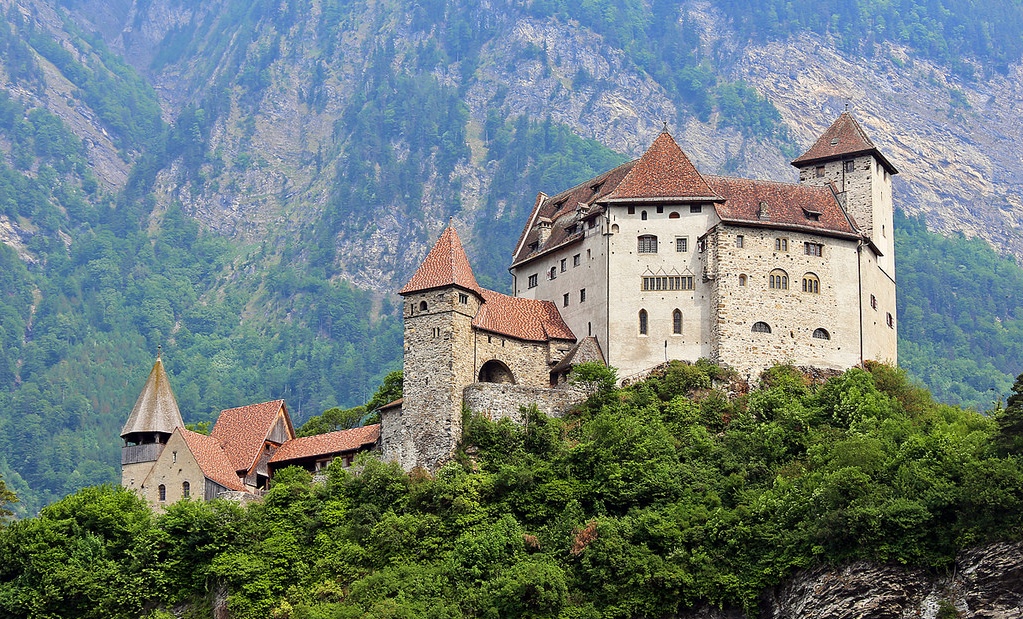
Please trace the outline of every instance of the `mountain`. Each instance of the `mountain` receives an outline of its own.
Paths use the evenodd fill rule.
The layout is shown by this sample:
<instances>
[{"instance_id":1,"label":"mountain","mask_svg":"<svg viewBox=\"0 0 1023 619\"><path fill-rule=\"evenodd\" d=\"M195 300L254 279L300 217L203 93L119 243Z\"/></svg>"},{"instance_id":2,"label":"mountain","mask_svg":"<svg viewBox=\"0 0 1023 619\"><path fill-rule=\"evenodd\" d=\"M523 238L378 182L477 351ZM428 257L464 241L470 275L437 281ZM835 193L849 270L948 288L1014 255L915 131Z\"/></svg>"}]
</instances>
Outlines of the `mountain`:
<instances>
[{"instance_id":1,"label":"mountain","mask_svg":"<svg viewBox=\"0 0 1023 619\"><path fill-rule=\"evenodd\" d=\"M508 255L537 191L555 192L641 153L666 123L702 171L794 180L789 162L847 105L897 167L896 198L909 233L898 241L902 364L945 401L989 409L1023 368L1023 278L1010 257L1023 255L1019 118L1023 9L1013 3L826 2L642 1L383 0L378 2L230 0L4 0L0 37L0 152L0 257L5 294L0 311L0 472L30 511L85 484L116 480L116 435L159 344L189 423L243 402L286 397L299 422L331 406L363 404L383 377L400 364L401 328L393 296L451 217L463 231L482 286L506 290Z\"/></svg>"}]
</instances>

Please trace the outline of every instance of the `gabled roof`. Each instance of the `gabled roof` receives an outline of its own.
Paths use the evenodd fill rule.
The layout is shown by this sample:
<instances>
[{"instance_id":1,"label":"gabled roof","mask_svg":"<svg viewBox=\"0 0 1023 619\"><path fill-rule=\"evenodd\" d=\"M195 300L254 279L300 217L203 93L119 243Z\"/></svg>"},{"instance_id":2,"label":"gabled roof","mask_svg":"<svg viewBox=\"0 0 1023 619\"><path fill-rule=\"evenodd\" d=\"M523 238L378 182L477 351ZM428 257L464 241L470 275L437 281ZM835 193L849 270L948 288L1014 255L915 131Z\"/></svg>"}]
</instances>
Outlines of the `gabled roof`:
<instances>
[{"instance_id":1,"label":"gabled roof","mask_svg":"<svg viewBox=\"0 0 1023 619\"><path fill-rule=\"evenodd\" d=\"M448 225L421 265L409 281L398 293L403 295L454 285L481 295L481 290L474 276L463 247L453 226Z\"/></svg>"},{"instance_id":2,"label":"gabled roof","mask_svg":"<svg viewBox=\"0 0 1023 619\"><path fill-rule=\"evenodd\" d=\"M844 111L834 123L827 129L810 149L792 162L795 167L803 167L815 163L868 154L874 155L885 167L890 174L896 174L897 170L892 165L877 149L858 123L848 111Z\"/></svg>"},{"instance_id":3,"label":"gabled roof","mask_svg":"<svg viewBox=\"0 0 1023 619\"><path fill-rule=\"evenodd\" d=\"M601 348L597 339L592 336L588 336L580 341L568 351L562 360L555 365L550 372L561 372L569 370L573 366L581 363L594 362L598 362L606 365L606 361L603 355Z\"/></svg>"},{"instance_id":4,"label":"gabled roof","mask_svg":"<svg viewBox=\"0 0 1023 619\"><path fill-rule=\"evenodd\" d=\"M627 174L603 200L610 202L644 201L665 199L676 200L695 200L714 201L720 199L668 132L664 130Z\"/></svg>"},{"instance_id":5,"label":"gabled roof","mask_svg":"<svg viewBox=\"0 0 1023 619\"><path fill-rule=\"evenodd\" d=\"M269 462L273 464L297 460L332 456L355 450L375 444L379 440L380 434L380 423L356 428L289 440L276 451Z\"/></svg>"},{"instance_id":6,"label":"gabled roof","mask_svg":"<svg viewBox=\"0 0 1023 619\"><path fill-rule=\"evenodd\" d=\"M482 290L484 301L472 323L474 327L495 333L527 341L547 341L551 339L576 340L574 335L562 318L555 304L551 302L505 295L496 291Z\"/></svg>"},{"instance_id":7,"label":"gabled roof","mask_svg":"<svg viewBox=\"0 0 1023 619\"><path fill-rule=\"evenodd\" d=\"M160 357L158 356L146 382L121 432L122 437L137 433L156 432L171 434L176 428L185 426Z\"/></svg>"},{"instance_id":8,"label":"gabled roof","mask_svg":"<svg viewBox=\"0 0 1023 619\"><path fill-rule=\"evenodd\" d=\"M824 187L708 175L707 179L714 190L725 198L725 202L715 205L718 216L726 223L745 224L767 227L794 229L842 237L854 237L858 235L853 223L839 203L830 187Z\"/></svg>"},{"instance_id":9,"label":"gabled roof","mask_svg":"<svg viewBox=\"0 0 1023 619\"><path fill-rule=\"evenodd\" d=\"M228 489L239 491L246 491L245 486L241 482L227 454L217 440L212 437L181 428L180 431L184 439L205 477Z\"/></svg>"},{"instance_id":10,"label":"gabled roof","mask_svg":"<svg viewBox=\"0 0 1023 619\"><path fill-rule=\"evenodd\" d=\"M249 471L262 453L264 443L272 430L280 412L283 408L291 436L295 436L283 399L267 402L223 410L220 414L211 432L210 436L218 441L228 456L235 471Z\"/></svg>"}]
</instances>

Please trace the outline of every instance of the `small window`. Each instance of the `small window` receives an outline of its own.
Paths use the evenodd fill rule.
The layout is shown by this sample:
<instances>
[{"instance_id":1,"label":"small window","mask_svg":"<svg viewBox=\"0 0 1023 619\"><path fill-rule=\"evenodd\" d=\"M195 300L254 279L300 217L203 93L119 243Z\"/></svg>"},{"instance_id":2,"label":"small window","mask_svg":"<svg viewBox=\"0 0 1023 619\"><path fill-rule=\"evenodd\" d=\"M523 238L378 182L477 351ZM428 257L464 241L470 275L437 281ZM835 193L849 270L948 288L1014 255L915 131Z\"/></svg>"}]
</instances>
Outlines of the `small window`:
<instances>
[{"instance_id":1,"label":"small window","mask_svg":"<svg viewBox=\"0 0 1023 619\"><path fill-rule=\"evenodd\" d=\"M177 461L177 451L172 451L172 463L176 463Z\"/></svg>"},{"instance_id":2,"label":"small window","mask_svg":"<svg viewBox=\"0 0 1023 619\"><path fill-rule=\"evenodd\" d=\"M690 213L702 213L702 205L691 205L690 208Z\"/></svg>"},{"instance_id":3,"label":"small window","mask_svg":"<svg viewBox=\"0 0 1023 619\"><path fill-rule=\"evenodd\" d=\"M682 334L682 313L679 309L675 309L672 316L673 322L673 334Z\"/></svg>"},{"instance_id":4,"label":"small window","mask_svg":"<svg viewBox=\"0 0 1023 619\"><path fill-rule=\"evenodd\" d=\"M775 251L784 252L788 252L788 238L775 238Z\"/></svg>"},{"instance_id":5,"label":"small window","mask_svg":"<svg viewBox=\"0 0 1023 619\"><path fill-rule=\"evenodd\" d=\"M549 271L548 274L548 279L552 280L557 278L557 268L556 266L552 266Z\"/></svg>"},{"instance_id":6,"label":"small window","mask_svg":"<svg viewBox=\"0 0 1023 619\"><path fill-rule=\"evenodd\" d=\"M804 293L819 294L819 279L814 273L808 273L803 276L802 283L802 289Z\"/></svg>"},{"instance_id":7,"label":"small window","mask_svg":"<svg viewBox=\"0 0 1023 619\"><path fill-rule=\"evenodd\" d=\"M641 309L639 313L639 335L647 335L648 331L648 315L646 309Z\"/></svg>"},{"instance_id":8,"label":"small window","mask_svg":"<svg viewBox=\"0 0 1023 619\"><path fill-rule=\"evenodd\" d=\"M753 324L751 331L755 333L765 333L769 334L772 332L770 326L765 322L759 321Z\"/></svg>"},{"instance_id":9,"label":"small window","mask_svg":"<svg viewBox=\"0 0 1023 619\"><path fill-rule=\"evenodd\" d=\"M844 161L844 171L847 173L854 172L855 168L855 164L853 160Z\"/></svg>"},{"instance_id":10,"label":"small window","mask_svg":"<svg viewBox=\"0 0 1023 619\"><path fill-rule=\"evenodd\" d=\"M628 206L627 209L628 214L632 215L635 214L635 207L633 206Z\"/></svg>"},{"instance_id":11,"label":"small window","mask_svg":"<svg viewBox=\"0 0 1023 619\"><path fill-rule=\"evenodd\" d=\"M567 269L567 259L561 259L560 262L560 271L564 273Z\"/></svg>"},{"instance_id":12,"label":"small window","mask_svg":"<svg viewBox=\"0 0 1023 619\"><path fill-rule=\"evenodd\" d=\"M656 210L658 214L663 214L664 208L663 206L658 206L657 205Z\"/></svg>"},{"instance_id":13,"label":"small window","mask_svg":"<svg viewBox=\"0 0 1023 619\"><path fill-rule=\"evenodd\" d=\"M736 247L739 248L743 248L744 246L744 235L737 235L736 238Z\"/></svg>"},{"instance_id":14,"label":"small window","mask_svg":"<svg viewBox=\"0 0 1023 619\"><path fill-rule=\"evenodd\" d=\"M533 274L528 276L528 288L533 288L537 287L538 283L538 278L537 274Z\"/></svg>"},{"instance_id":15,"label":"small window","mask_svg":"<svg viewBox=\"0 0 1023 619\"><path fill-rule=\"evenodd\" d=\"M573 267L577 267L581 264L580 254L577 254L573 256Z\"/></svg>"},{"instance_id":16,"label":"small window","mask_svg":"<svg viewBox=\"0 0 1023 619\"><path fill-rule=\"evenodd\" d=\"M705 252L707 246L706 241L707 240L702 238L698 240L698 252L701 253Z\"/></svg>"},{"instance_id":17,"label":"small window","mask_svg":"<svg viewBox=\"0 0 1023 619\"><path fill-rule=\"evenodd\" d=\"M580 303L582 303L586 301L586 289L581 289L580 292Z\"/></svg>"},{"instance_id":18,"label":"small window","mask_svg":"<svg viewBox=\"0 0 1023 619\"><path fill-rule=\"evenodd\" d=\"M159 501L163 502L166 501L166 487L163 483L158 486L158 491Z\"/></svg>"},{"instance_id":19,"label":"small window","mask_svg":"<svg viewBox=\"0 0 1023 619\"><path fill-rule=\"evenodd\" d=\"M676 211L672 211L669 215L669 219L678 219L680 218L680 214Z\"/></svg>"},{"instance_id":20,"label":"small window","mask_svg":"<svg viewBox=\"0 0 1023 619\"><path fill-rule=\"evenodd\" d=\"M590 322L587 323L588 336L592 336L592 323Z\"/></svg>"},{"instance_id":21,"label":"small window","mask_svg":"<svg viewBox=\"0 0 1023 619\"><path fill-rule=\"evenodd\" d=\"M570 294L566 293L564 294L563 295L563 307L567 307L569 304L569 298Z\"/></svg>"},{"instance_id":22,"label":"small window","mask_svg":"<svg viewBox=\"0 0 1023 619\"><path fill-rule=\"evenodd\" d=\"M182 484L182 496L186 499L190 497L190 485L188 481L184 481Z\"/></svg>"},{"instance_id":23,"label":"small window","mask_svg":"<svg viewBox=\"0 0 1023 619\"><path fill-rule=\"evenodd\" d=\"M810 256L821 257L823 253L823 245L818 243L804 242L804 253Z\"/></svg>"},{"instance_id":24,"label":"small window","mask_svg":"<svg viewBox=\"0 0 1023 619\"><path fill-rule=\"evenodd\" d=\"M739 286L744 287L747 285L747 276L744 274L740 274L738 277Z\"/></svg>"},{"instance_id":25,"label":"small window","mask_svg":"<svg viewBox=\"0 0 1023 619\"><path fill-rule=\"evenodd\" d=\"M419 310L422 311L427 311L428 307L428 305L426 301L421 301L419 305Z\"/></svg>"},{"instance_id":26,"label":"small window","mask_svg":"<svg viewBox=\"0 0 1023 619\"><path fill-rule=\"evenodd\" d=\"M676 251L681 253L682 252L688 252L688 237L676 237Z\"/></svg>"},{"instance_id":27,"label":"small window","mask_svg":"<svg viewBox=\"0 0 1023 619\"><path fill-rule=\"evenodd\" d=\"M644 221L648 219L647 210L646 212L645 210L641 212L641 220L645 220Z\"/></svg>"},{"instance_id":28,"label":"small window","mask_svg":"<svg viewBox=\"0 0 1023 619\"><path fill-rule=\"evenodd\" d=\"M813 332L812 337L816 339L829 340L831 339L828 331L822 328L818 328Z\"/></svg>"},{"instance_id":29,"label":"small window","mask_svg":"<svg viewBox=\"0 0 1023 619\"><path fill-rule=\"evenodd\" d=\"M642 235L638 237L638 253L657 253L657 237L653 235Z\"/></svg>"},{"instance_id":30,"label":"small window","mask_svg":"<svg viewBox=\"0 0 1023 619\"><path fill-rule=\"evenodd\" d=\"M820 178L824 177L825 173L825 166L821 165L815 167L815 177Z\"/></svg>"},{"instance_id":31,"label":"small window","mask_svg":"<svg viewBox=\"0 0 1023 619\"><path fill-rule=\"evenodd\" d=\"M464 293L459 293L459 302L462 304L467 304L469 299L468 295Z\"/></svg>"},{"instance_id":32,"label":"small window","mask_svg":"<svg viewBox=\"0 0 1023 619\"><path fill-rule=\"evenodd\" d=\"M894 329L894 319L893 315L889 312L887 314L887 323L888 327Z\"/></svg>"},{"instance_id":33,"label":"small window","mask_svg":"<svg viewBox=\"0 0 1023 619\"><path fill-rule=\"evenodd\" d=\"M870 302L872 309L876 311L878 306L876 296L872 294L870 296Z\"/></svg>"},{"instance_id":34,"label":"small window","mask_svg":"<svg viewBox=\"0 0 1023 619\"><path fill-rule=\"evenodd\" d=\"M788 277L786 272L780 269L774 269L769 276L769 288L779 290L788 290Z\"/></svg>"}]
</instances>

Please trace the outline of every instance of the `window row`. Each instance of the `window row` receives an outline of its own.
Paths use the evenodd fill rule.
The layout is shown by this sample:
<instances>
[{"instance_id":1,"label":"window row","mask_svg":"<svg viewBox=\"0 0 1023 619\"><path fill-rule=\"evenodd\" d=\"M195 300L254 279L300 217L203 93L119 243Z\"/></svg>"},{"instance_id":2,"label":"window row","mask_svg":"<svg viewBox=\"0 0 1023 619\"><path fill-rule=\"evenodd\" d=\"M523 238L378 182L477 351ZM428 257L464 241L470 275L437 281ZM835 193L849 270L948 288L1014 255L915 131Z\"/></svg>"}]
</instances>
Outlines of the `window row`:
<instances>
[{"instance_id":1,"label":"window row","mask_svg":"<svg viewBox=\"0 0 1023 619\"><path fill-rule=\"evenodd\" d=\"M762 321L758 321L753 324L751 328L751 332L756 333L772 334L772 330L769 324ZM826 329L820 328L816 328L812 334L812 337L816 339L830 340L831 338L830 334Z\"/></svg>"},{"instance_id":2,"label":"window row","mask_svg":"<svg viewBox=\"0 0 1023 619\"><path fill-rule=\"evenodd\" d=\"M682 313L678 308L672 311L672 334L681 336L683 327L683 318ZM648 313L645 309L641 309L638 314L639 324L639 335L648 335L649 327L649 317Z\"/></svg>"},{"instance_id":3,"label":"window row","mask_svg":"<svg viewBox=\"0 0 1023 619\"><path fill-rule=\"evenodd\" d=\"M158 486L158 499L160 502L164 502L167 500L166 491L166 487L163 483ZM188 481L184 481L182 484L182 497L186 499L190 497L190 485Z\"/></svg>"},{"instance_id":4,"label":"window row","mask_svg":"<svg viewBox=\"0 0 1023 619\"><path fill-rule=\"evenodd\" d=\"M690 290L694 290L694 277L691 275L664 275L662 276L643 276L641 289L644 291L669 291Z\"/></svg>"},{"instance_id":5,"label":"window row","mask_svg":"<svg viewBox=\"0 0 1023 619\"><path fill-rule=\"evenodd\" d=\"M570 303L570 293L563 293L563 307L568 307ZM586 289L580 289L579 294L579 303L584 303L586 300Z\"/></svg>"},{"instance_id":6,"label":"window row","mask_svg":"<svg viewBox=\"0 0 1023 619\"><path fill-rule=\"evenodd\" d=\"M789 278L788 273L781 269L775 269L770 272L768 279L769 288L776 290L789 290ZM815 274L809 272L803 275L801 284L802 292L813 294L820 294L820 282L819 277ZM739 286L743 287L747 286L748 278L746 274L740 274L738 277Z\"/></svg>"},{"instance_id":7,"label":"window row","mask_svg":"<svg viewBox=\"0 0 1023 619\"><path fill-rule=\"evenodd\" d=\"M703 213L703 204L693 204L689 206L689 212L694 214ZM672 210L669 214L669 219L680 219L680 212ZM648 220L648 211L643 209L640 213L641 220ZM628 214L633 215L636 213L636 206L629 206L627 209ZM656 206L656 211L659 215L664 213L664 206Z\"/></svg>"}]
</instances>

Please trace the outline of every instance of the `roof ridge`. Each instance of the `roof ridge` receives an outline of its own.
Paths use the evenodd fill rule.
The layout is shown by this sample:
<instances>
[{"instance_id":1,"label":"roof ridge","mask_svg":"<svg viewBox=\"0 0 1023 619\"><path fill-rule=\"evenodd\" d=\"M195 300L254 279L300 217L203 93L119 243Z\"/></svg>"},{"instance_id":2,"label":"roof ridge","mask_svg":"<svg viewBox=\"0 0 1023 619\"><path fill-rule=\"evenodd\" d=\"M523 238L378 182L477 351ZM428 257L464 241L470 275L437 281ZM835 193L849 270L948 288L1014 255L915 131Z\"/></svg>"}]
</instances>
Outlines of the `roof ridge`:
<instances>
[{"instance_id":1,"label":"roof ridge","mask_svg":"<svg viewBox=\"0 0 1023 619\"><path fill-rule=\"evenodd\" d=\"M453 224L449 223L416 271L399 293L403 295L426 290L455 285L482 296L481 288L476 280L467 256Z\"/></svg>"}]
</instances>

